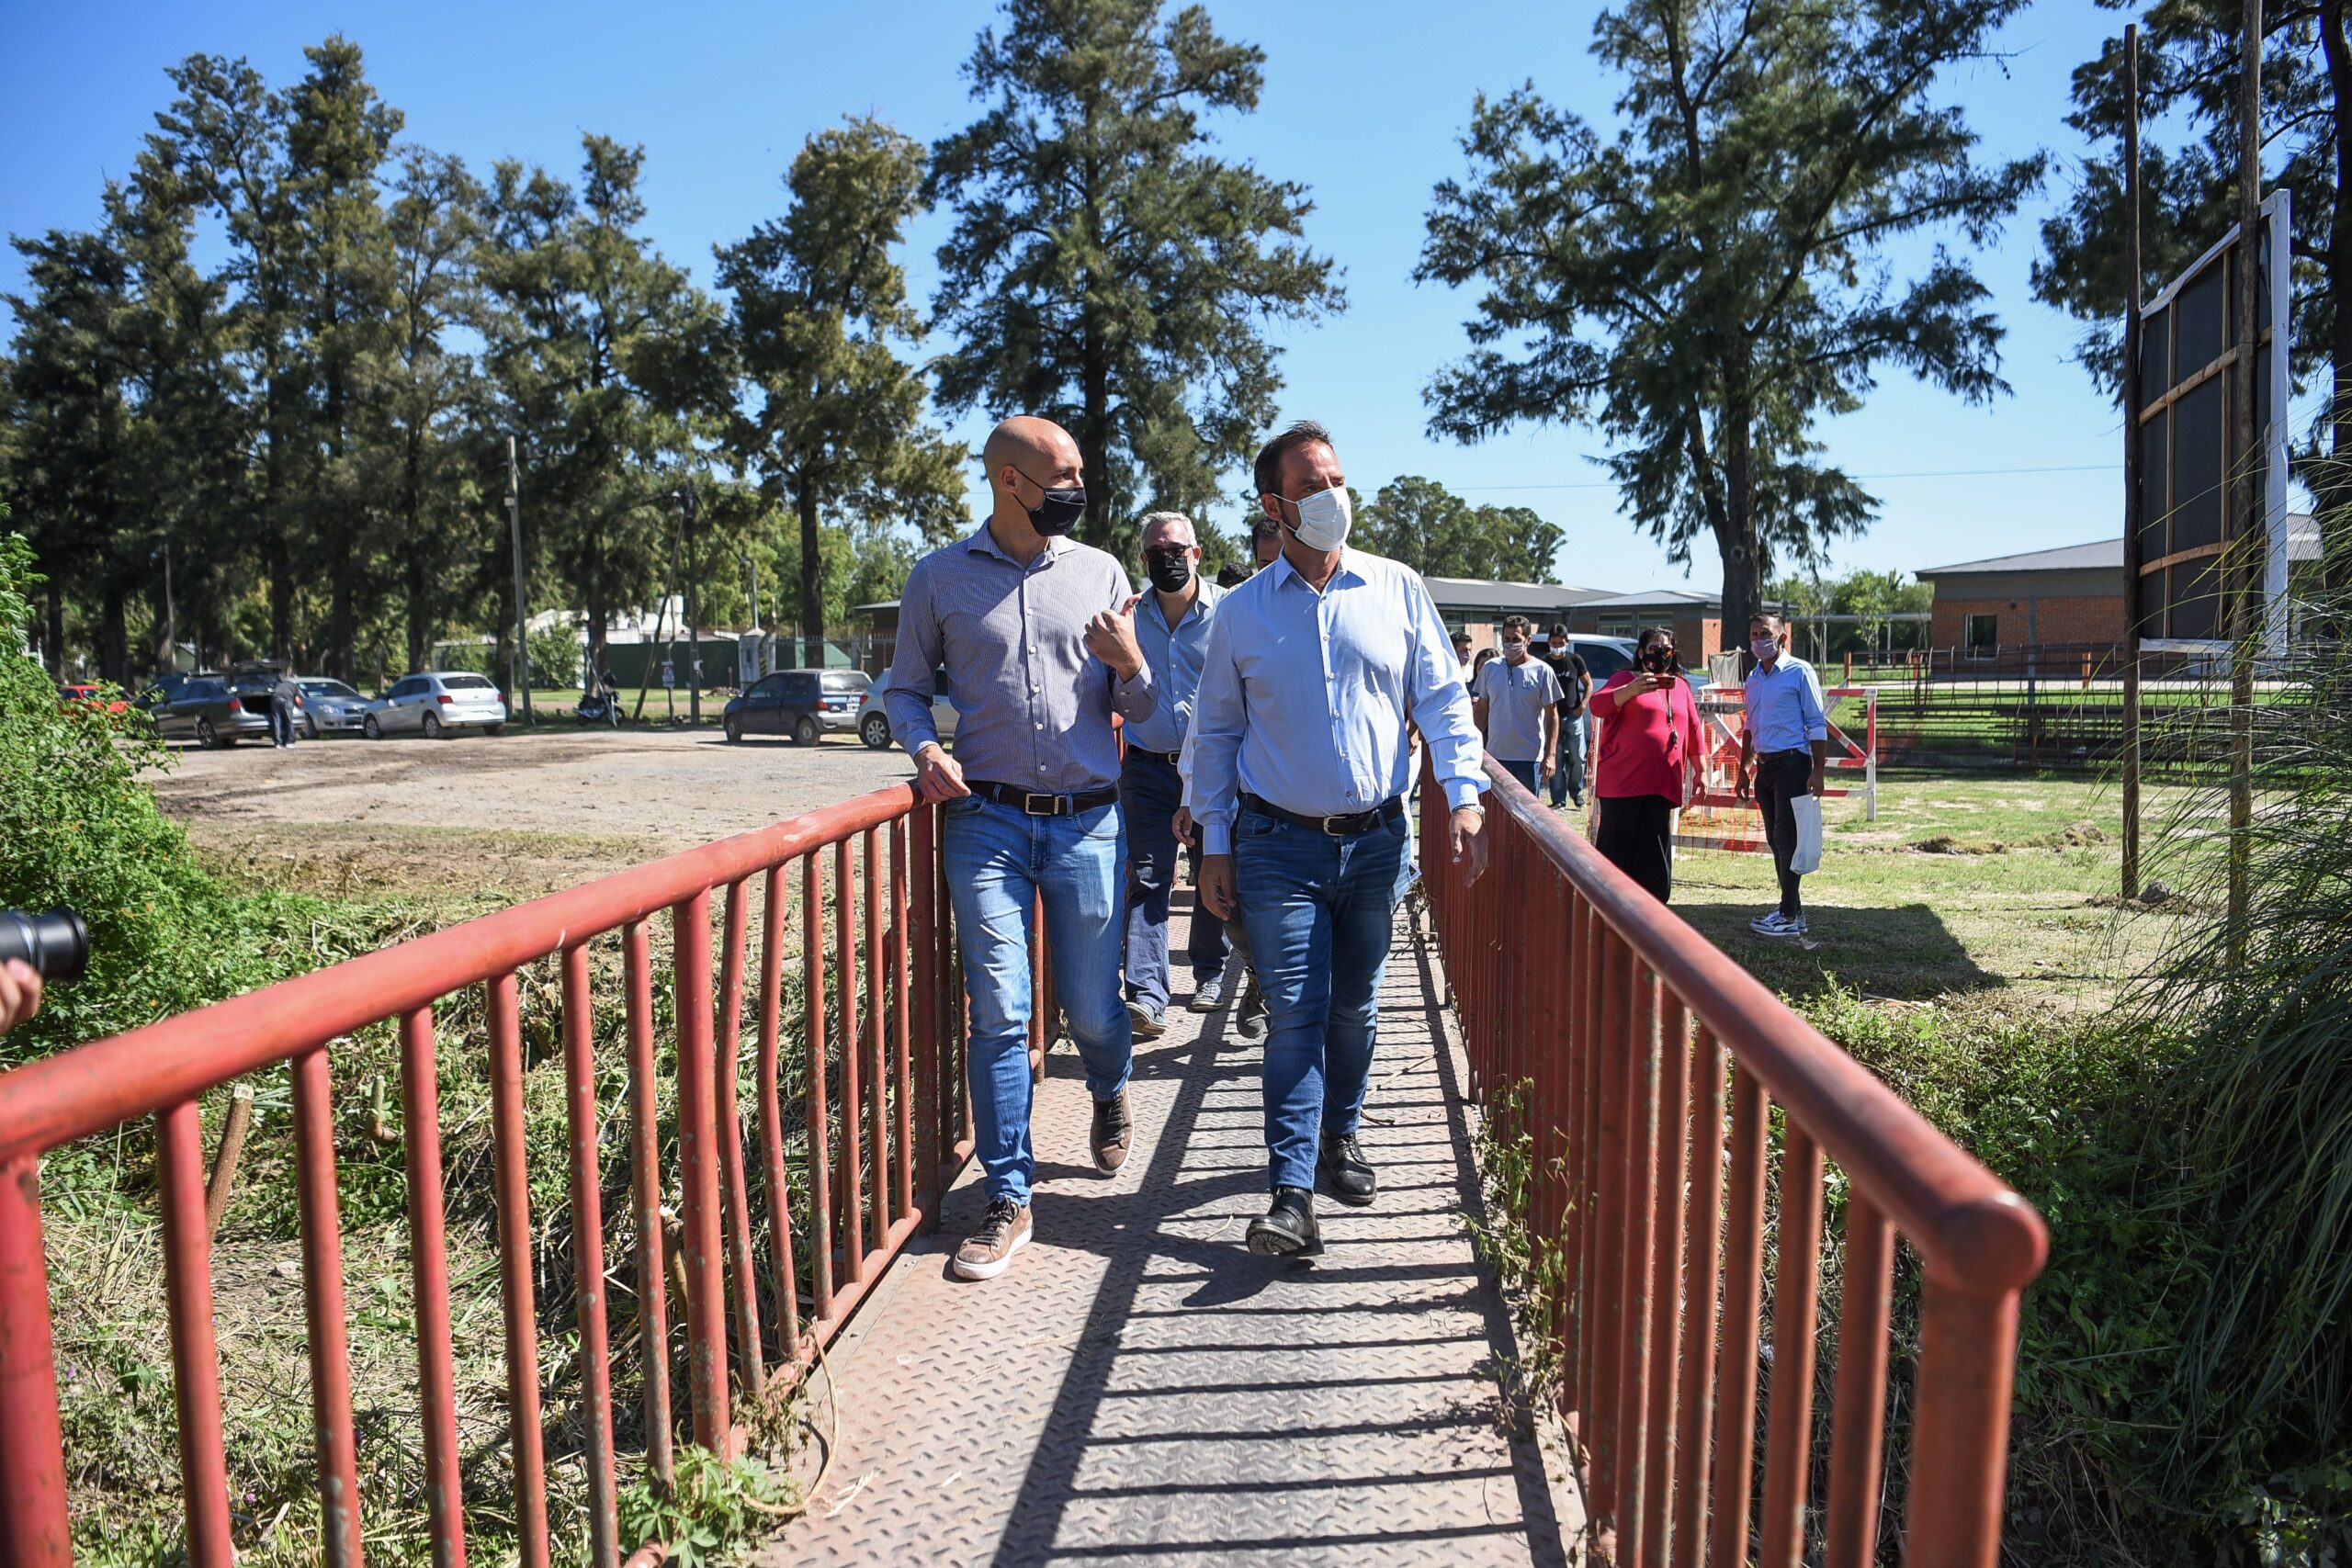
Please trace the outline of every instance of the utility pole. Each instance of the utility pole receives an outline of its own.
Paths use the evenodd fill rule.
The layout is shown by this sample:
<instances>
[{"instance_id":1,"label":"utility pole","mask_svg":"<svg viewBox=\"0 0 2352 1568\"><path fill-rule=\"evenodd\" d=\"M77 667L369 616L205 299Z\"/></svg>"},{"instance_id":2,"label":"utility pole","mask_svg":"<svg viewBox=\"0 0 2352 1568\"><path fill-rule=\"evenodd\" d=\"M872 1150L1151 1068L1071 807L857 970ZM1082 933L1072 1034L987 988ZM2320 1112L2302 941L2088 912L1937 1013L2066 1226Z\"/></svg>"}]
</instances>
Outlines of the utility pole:
<instances>
[{"instance_id":1,"label":"utility pole","mask_svg":"<svg viewBox=\"0 0 2352 1568\"><path fill-rule=\"evenodd\" d=\"M514 437L508 436L509 480L506 502L509 515L514 570L516 642L513 665L514 689L519 696L525 723L533 723L530 691L530 673L527 649L527 613L525 586L525 559L519 520L519 471Z\"/></svg>"},{"instance_id":2,"label":"utility pole","mask_svg":"<svg viewBox=\"0 0 2352 1568\"><path fill-rule=\"evenodd\" d=\"M2256 482L2258 433L2255 416L2256 364L2258 333L2256 277L2260 218L2260 96L2261 0L2244 0L2240 96L2239 242L2235 297L2235 361L2232 379L2238 461L2231 508L2224 523L2223 589L2231 616L2232 678L2227 870L2227 951L2233 968L2245 958L2251 864L2253 659L2256 644L2254 546L2260 535L2264 487ZM2271 352L2286 354L2287 344L2277 343Z\"/></svg>"},{"instance_id":3,"label":"utility pole","mask_svg":"<svg viewBox=\"0 0 2352 1568\"><path fill-rule=\"evenodd\" d=\"M2143 446L2140 414L2143 398L2140 388L2143 275L2137 28L2126 26L2124 48L2125 116L2123 135L2125 211L2124 240L2127 306L2124 344L2124 415L2125 472L2123 579L2122 834L2120 894L2127 900L2140 895L2141 787L2142 757L2141 705L2142 555L2140 539Z\"/></svg>"},{"instance_id":4,"label":"utility pole","mask_svg":"<svg viewBox=\"0 0 2352 1568\"><path fill-rule=\"evenodd\" d=\"M164 591L165 603L165 618L163 673L169 674L176 671L176 644L175 612L172 574L172 549L170 541L166 539L161 549Z\"/></svg>"}]
</instances>

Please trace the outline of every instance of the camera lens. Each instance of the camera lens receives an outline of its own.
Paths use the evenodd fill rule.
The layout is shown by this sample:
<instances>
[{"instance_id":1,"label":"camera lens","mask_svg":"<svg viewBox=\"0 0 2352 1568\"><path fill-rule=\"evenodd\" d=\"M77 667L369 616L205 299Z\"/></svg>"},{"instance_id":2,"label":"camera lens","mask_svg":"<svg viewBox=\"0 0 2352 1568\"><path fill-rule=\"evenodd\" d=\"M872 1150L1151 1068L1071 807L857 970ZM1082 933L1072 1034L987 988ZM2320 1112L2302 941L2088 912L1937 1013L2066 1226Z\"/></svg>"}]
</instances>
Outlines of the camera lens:
<instances>
[{"instance_id":1,"label":"camera lens","mask_svg":"<svg viewBox=\"0 0 2352 1568\"><path fill-rule=\"evenodd\" d=\"M87 928L79 915L70 908L59 908L37 914L17 910L0 910L0 964L14 958L27 963L49 983L80 980L85 971L88 953Z\"/></svg>"}]
</instances>

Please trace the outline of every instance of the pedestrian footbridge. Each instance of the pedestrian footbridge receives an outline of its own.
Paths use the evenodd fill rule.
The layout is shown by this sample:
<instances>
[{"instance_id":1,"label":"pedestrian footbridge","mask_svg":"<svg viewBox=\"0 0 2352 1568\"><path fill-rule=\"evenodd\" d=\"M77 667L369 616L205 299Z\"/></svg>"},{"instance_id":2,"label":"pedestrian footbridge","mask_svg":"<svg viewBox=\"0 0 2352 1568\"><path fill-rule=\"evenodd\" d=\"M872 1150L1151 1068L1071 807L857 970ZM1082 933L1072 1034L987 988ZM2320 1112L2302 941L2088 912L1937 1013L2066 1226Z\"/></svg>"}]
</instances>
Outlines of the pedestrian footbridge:
<instances>
[{"instance_id":1,"label":"pedestrian footbridge","mask_svg":"<svg viewBox=\"0 0 2352 1568\"><path fill-rule=\"evenodd\" d=\"M152 1118L187 1561L227 1568L261 1527L230 1486L240 1411L222 1398L203 1112L221 1085L284 1064L291 1089L321 1557L341 1568L366 1556L653 1564L672 1548L621 1495L661 1495L698 1448L729 1454L801 1434L788 1461L807 1490L755 1551L763 1562L1995 1562L2018 1303L2044 1247L2032 1211L1497 773L1494 868L1473 886L1437 865L1399 917L1363 1138L1382 1186L1368 1211L1328 1205L1321 1258L1268 1261L1240 1245L1265 1196L1256 1060L1233 1012L1182 1013L1136 1053L1134 1150L1112 1178L1087 1158L1088 1100L1072 1055L1046 1050L1052 991L1036 964L1036 1239L996 1281L956 1281L947 1255L978 1213L961 1067L960 984L931 808L894 788L650 864L0 1076L0 1565L67 1563L106 1495L61 1435L40 1163L44 1152ZM414 1409L398 1415L413 1474L361 1452L387 1426L355 1386L338 1181L338 1055L373 1028L398 1039ZM453 1309L439 1068L460 1050L486 1056L496 1192L497 1312ZM560 1121L569 1201L532 1212L531 1131ZM455 1376L458 1350L486 1333L503 1354L502 1401ZM1502 1235L1510 1300L1472 1238ZM525 1033L560 1040L530 1060Z\"/></svg>"}]
</instances>

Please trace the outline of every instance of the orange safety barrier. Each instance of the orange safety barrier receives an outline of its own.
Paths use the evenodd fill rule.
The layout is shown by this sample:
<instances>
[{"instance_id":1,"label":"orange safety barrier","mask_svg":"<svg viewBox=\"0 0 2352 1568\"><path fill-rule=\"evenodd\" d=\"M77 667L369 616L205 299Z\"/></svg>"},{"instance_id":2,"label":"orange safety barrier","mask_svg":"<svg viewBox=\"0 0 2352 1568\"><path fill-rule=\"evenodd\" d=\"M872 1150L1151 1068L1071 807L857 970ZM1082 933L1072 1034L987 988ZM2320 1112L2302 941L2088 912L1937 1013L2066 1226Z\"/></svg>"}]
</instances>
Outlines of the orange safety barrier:
<instances>
[{"instance_id":1,"label":"orange safety barrier","mask_svg":"<svg viewBox=\"0 0 2352 1568\"><path fill-rule=\"evenodd\" d=\"M1747 1562L1753 1514L1766 1568L1870 1568L1878 1551L1895 1236L1908 1241L1924 1264L1902 1556L1918 1568L1993 1568L1997 1557L2019 1297L2045 1261L2046 1233L2031 1208L1740 967L1621 874L1490 760L1491 870L1469 887L1440 859L1424 873L1476 1095L1491 1106L1521 1089L1535 1179L1526 1219L1538 1244L1557 1247L1563 1272L1550 1330L1564 1364L1560 1399L1581 1451L1586 1500L1609 1562L1643 1565ZM1825 1499L1812 1496L1815 1383L1827 1161L1844 1172L1842 1301ZM1774 1106L1781 1111L1777 1225L1767 1234L1767 1156ZM1758 1393L1767 1251L1772 1261L1769 1399ZM1446 841L1442 792L1423 788L1423 844ZM1752 1465L1759 1426L1766 1440L1760 1478ZM1566 951L1535 936L1564 931Z\"/></svg>"},{"instance_id":2,"label":"orange safety barrier","mask_svg":"<svg viewBox=\"0 0 2352 1568\"><path fill-rule=\"evenodd\" d=\"M1744 694L1737 685L1711 687L1700 699L1700 717L1707 744L1701 769L1702 787L1686 804L1679 818L1674 842L1677 849L1708 849L1738 852L1770 853L1754 801L1737 795L1736 784L1744 723ZM1864 707L1863 739L1859 743L1833 717L1829 723L1829 753L1826 765L1829 774L1860 772L1867 820L1876 820L1878 736L1876 687L1849 685L1830 688L1824 692L1825 704L1833 716L1845 699L1860 699ZM1850 786L1824 787L1824 798L1843 798L1857 792Z\"/></svg>"},{"instance_id":3,"label":"orange safety barrier","mask_svg":"<svg viewBox=\"0 0 2352 1568\"><path fill-rule=\"evenodd\" d=\"M518 968L560 954L578 1342L588 1424L589 1557L600 1568L618 1563L589 945L616 933L622 953L627 1021L627 1104L641 1346L667 1347L662 1197L676 1192L683 1221L692 1439L722 1452L741 1439L729 1403L798 1375L936 1206L971 1151L962 1009L936 810L899 785L696 849L51 1057L0 1075L0 1565L56 1568L72 1561L37 1167L42 1152L143 1116L156 1117L187 1561L197 1568L233 1563L198 1115L203 1092L276 1064L290 1064L324 1558L336 1568L359 1568L362 1540L338 1217L330 1043L366 1025L398 1021L421 1408L432 1550L442 1568L464 1563L433 1008L458 989L485 987L514 1493L525 1568L545 1568L549 1550L527 1190ZM674 939L678 1162L664 1171L659 1157L649 919L666 909ZM757 1066L749 1157L738 1109L747 918L755 880L765 915L756 979ZM807 1051L800 1081L780 1082L781 982L796 881ZM665 1352L645 1359L646 1465L669 1479L673 1427ZM787 1190L785 1112L805 1103L808 1190ZM772 1265L765 1326L753 1239L763 1230ZM714 992L711 898L726 901ZM796 1279L795 1232L803 1232L813 1280ZM1032 1021L1032 1052L1043 1047L1044 1006Z\"/></svg>"}]
</instances>

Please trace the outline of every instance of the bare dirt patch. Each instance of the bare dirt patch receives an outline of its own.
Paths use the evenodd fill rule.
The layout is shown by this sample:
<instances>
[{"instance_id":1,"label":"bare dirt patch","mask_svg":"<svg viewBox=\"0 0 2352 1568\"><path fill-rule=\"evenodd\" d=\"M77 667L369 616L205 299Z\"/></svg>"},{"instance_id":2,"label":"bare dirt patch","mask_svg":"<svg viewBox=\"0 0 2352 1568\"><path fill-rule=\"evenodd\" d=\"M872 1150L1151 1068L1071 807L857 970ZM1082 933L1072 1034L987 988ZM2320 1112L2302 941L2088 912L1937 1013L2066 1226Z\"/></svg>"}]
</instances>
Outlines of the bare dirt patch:
<instances>
[{"instance_id":1,"label":"bare dirt patch","mask_svg":"<svg viewBox=\"0 0 2352 1568\"><path fill-rule=\"evenodd\" d=\"M437 740L324 739L281 750L262 747L175 751L171 770L154 780L158 799L218 867L243 883L345 897L384 892L532 897L910 778L903 751L873 751L844 737L805 748L777 740L729 745L717 730L553 730Z\"/></svg>"}]
</instances>

